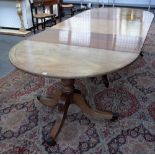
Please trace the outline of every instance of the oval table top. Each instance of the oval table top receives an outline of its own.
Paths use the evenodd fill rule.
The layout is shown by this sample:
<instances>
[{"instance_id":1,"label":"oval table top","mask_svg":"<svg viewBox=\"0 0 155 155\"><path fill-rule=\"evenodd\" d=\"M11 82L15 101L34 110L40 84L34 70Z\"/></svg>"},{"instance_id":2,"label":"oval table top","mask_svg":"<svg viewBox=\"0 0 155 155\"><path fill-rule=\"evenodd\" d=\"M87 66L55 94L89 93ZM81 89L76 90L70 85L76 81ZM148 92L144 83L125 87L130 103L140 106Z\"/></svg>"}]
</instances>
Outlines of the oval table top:
<instances>
[{"instance_id":1,"label":"oval table top","mask_svg":"<svg viewBox=\"0 0 155 155\"><path fill-rule=\"evenodd\" d=\"M138 9L124 8L99 8L85 11L54 26L19 43L12 48L9 55L11 62L18 68L31 73L36 74L49 76L53 77L64 78L73 78L90 77L94 76L108 73L122 68L134 61L138 56L141 51L143 44L150 26L153 19L154 15L150 12Z\"/></svg>"}]
</instances>

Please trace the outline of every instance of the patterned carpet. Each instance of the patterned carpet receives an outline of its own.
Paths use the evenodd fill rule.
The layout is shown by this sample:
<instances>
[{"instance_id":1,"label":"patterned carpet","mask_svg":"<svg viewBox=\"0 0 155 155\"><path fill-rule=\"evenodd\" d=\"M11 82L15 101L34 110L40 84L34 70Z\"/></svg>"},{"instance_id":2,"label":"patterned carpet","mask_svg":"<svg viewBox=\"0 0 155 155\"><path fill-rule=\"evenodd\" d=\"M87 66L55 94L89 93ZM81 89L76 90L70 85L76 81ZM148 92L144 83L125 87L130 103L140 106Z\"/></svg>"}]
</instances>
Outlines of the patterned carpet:
<instances>
[{"instance_id":1,"label":"patterned carpet","mask_svg":"<svg viewBox=\"0 0 155 155\"><path fill-rule=\"evenodd\" d=\"M110 83L110 87L106 88L103 83L102 77L98 77L90 79L81 79L76 81L76 87L80 89L92 106L100 110L111 110L119 113L121 116L118 121L113 122L102 120L96 120L83 114L75 105L70 107L68 115L62 130L57 139L57 145L53 147L43 144L43 142L57 118L57 109L55 108L51 109L42 105L35 99L38 94L44 94L51 95L54 91L60 87L60 83L58 79L48 78L30 75L19 70L15 70L6 77L0 80L0 153L97 153L155 153L155 20L152 24L143 48L144 57L139 56L137 60L126 68L108 75Z\"/></svg>"}]
</instances>

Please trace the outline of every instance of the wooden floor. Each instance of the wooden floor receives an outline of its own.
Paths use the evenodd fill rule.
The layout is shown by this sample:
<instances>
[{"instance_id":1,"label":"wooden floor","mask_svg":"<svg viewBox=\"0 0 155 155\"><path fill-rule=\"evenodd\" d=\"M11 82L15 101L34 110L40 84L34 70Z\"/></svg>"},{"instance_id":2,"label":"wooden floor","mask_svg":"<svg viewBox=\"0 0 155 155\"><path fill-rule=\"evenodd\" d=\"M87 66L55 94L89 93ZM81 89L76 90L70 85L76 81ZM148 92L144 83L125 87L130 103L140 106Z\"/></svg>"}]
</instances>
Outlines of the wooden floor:
<instances>
[{"instance_id":1,"label":"wooden floor","mask_svg":"<svg viewBox=\"0 0 155 155\"><path fill-rule=\"evenodd\" d=\"M27 31L23 32L18 30L8 29L0 29L0 34L14 35L23 36L25 36L31 33L31 31Z\"/></svg>"}]
</instances>

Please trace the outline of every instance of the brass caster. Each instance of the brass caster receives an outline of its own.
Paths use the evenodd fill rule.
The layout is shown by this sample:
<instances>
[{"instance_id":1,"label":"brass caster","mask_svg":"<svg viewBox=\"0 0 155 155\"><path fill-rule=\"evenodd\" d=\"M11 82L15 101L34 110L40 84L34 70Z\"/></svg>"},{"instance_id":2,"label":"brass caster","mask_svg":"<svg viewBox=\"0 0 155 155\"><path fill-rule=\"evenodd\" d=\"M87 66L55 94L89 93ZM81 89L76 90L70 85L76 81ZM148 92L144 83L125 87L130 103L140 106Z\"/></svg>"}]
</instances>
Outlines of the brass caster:
<instances>
[{"instance_id":1,"label":"brass caster","mask_svg":"<svg viewBox=\"0 0 155 155\"><path fill-rule=\"evenodd\" d=\"M45 142L47 145L51 146L55 146L56 145L56 141L52 138L50 137L46 139Z\"/></svg>"},{"instance_id":2,"label":"brass caster","mask_svg":"<svg viewBox=\"0 0 155 155\"><path fill-rule=\"evenodd\" d=\"M40 97L42 96L37 96L37 100L40 101Z\"/></svg>"},{"instance_id":3,"label":"brass caster","mask_svg":"<svg viewBox=\"0 0 155 155\"><path fill-rule=\"evenodd\" d=\"M141 58L142 57L144 56L142 50L140 53Z\"/></svg>"},{"instance_id":4,"label":"brass caster","mask_svg":"<svg viewBox=\"0 0 155 155\"><path fill-rule=\"evenodd\" d=\"M119 114L117 113L113 113L113 115L111 121L113 122L117 120L118 120Z\"/></svg>"}]
</instances>

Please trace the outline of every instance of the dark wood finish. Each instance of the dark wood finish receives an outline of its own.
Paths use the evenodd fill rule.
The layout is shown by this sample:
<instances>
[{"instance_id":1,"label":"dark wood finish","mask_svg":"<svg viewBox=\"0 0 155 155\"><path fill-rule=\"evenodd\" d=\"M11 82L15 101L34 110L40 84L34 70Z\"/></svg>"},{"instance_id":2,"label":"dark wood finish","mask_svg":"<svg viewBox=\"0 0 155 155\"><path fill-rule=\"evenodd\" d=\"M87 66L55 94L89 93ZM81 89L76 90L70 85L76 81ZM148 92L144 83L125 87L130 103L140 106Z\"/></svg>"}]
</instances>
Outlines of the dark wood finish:
<instances>
[{"instance_id":1,"label":"dark wood finish","mask_svg":"<svg viewBox=\"0 0 155 155\"><path fill-rule=\"evenodd\" d=\"M43 31L44 30L46 26L45 24L46 20L46 18L50 18L51 20L51 27L52 25L53 21L55 25L56 23L55 14L49 14L45 13L45 6L43 2L43 0L34 0L32 4L31 0L29 0L30 7L31 11L32 19L34 34L35 32L35 28L37 27L38 30L38 21L40 18L41 22ZM40 10L42 10L42 12L38 12L38 8ZM34 18L35 20L36 18L36 26L35 24Z\"/></svg>"},{"instance_id":2,"label":"dark wood finish","mask_svg":"<svg viewBox=\"0 0 155 155\"><path fill-rule=\"evenodd\" d=\"M107 75L104 75L102 76L103 82L107 88L109 87L109 83Z\"/></svg>"},{"instance_id":3,"label":"dark wood finish","mask_svg":"<svg viewBox=\"0 0 155 155\"><path fill-rule=\"evenodd\" d=\"M70 15L73 16L75 11L74 5L72 4L63 4L62 0L60 4L60 10L61 8L60 12L61 10L61 16L65 16L65 14L64 10L69 10L70 12L69 16Z\"/></svg>"},{"instance_id":4,"label":"dark wood finish","mask_svg":"<svg viewBox=\"0 0 155 155\"><path fill-rule=\"evenodd\" d=\"M140 57L141 55L143 58L144 54L143 56L143 51L141 51L140 53Z\"/></svg>"},{"instance_id":5,"label":"dark wood finish","mask_svg":"<svg viewBox=\"0 0 155 155\"><path fill-rule=\"evenodd\" d=\"M58 6L58 16L60 23L61 21L61 15L62 17L61 13L62 15L60 5L60 0L43 0L44 5L47 6L51 6L51 13L53 13L53 5L57 4Z\"/></svg>"},{"instance_id":6,"label":"dark wood finish","mask_svg":"<svg viewBox=\"0 0 155 155\"><path fill-rule=\"evenodd\" d=\"M50 5L59 4L59 0L45 0L43 1L44 5Z\"/></svg>"},{"instance_id":7,"label":"dark wood finish","mask_svg":"<svg viewBox=\"0 0 155 155\"><path fill-rule=\"evenodd\" d=\"M96 110L92 110L84 98L81 94L81 91L78 90L74 88L75 79L63 79L61 80L62 86L62 90L57 93L54 98L51 99L43 97L38 97L39 101L45 105L50 106L58 105L58 109L60 113L58 119L54 125L54 126L51 131L50 138L49 137L46 143L49 145L56 145L55 140L59 133L62 127L66 117L69 106L69 105L73 103L79 106L83 112L88 114L93 117L103 119L108 119L113 120L118 118L118 115L114 114L116 113L108 112L103 112Z\"/></svg>"},{"instance_id":8,"label":"dark wood finish","mask_svg":"<svg viewBox=\"0 0 155 155\"><path fill-rule=\"evenodd\" d=\"M70 102L69 96L70 95L62 94L59 100L58 105L58 109L60 113L58 118L55 124L54 125L53 129L52 127L51 133L50 135L53 140L55 140L57 136L61 129L67 115L67 113L69 106Z\"/></svg>"}]
</instances>

